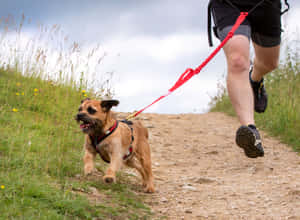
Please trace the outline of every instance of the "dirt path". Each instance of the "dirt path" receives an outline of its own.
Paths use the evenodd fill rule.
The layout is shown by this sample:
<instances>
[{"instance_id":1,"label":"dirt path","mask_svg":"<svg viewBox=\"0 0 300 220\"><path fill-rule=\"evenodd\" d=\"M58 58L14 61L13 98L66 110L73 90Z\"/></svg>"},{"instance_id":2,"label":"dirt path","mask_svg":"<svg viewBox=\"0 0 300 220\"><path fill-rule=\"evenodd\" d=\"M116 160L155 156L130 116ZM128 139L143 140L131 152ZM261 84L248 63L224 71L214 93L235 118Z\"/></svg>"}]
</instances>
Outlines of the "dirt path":
<instances>
[{"instance_id":1,"label":"dirt path","mask_svg":"<svg viewBox=\"0 0 300 220\"><path fill-rule=\"evenodd\" d=\"M265 150L265 157L257 159L248 159L240 148L235 145L235 132L239 125L236 119L227 116L221 113L210 113L206 114L163 115L151 114L143 114L140 118L150 131L150 143L152 148L153 168L157 192L152 195L146 195L147 202L157 214L155 218L159 219L162 216L167 216L167 219L248 219L286 219L291 220L300 219L300 157L289 148L275 139L268 137L265 133L261 133Z\"/></svg>"}]
</instances>

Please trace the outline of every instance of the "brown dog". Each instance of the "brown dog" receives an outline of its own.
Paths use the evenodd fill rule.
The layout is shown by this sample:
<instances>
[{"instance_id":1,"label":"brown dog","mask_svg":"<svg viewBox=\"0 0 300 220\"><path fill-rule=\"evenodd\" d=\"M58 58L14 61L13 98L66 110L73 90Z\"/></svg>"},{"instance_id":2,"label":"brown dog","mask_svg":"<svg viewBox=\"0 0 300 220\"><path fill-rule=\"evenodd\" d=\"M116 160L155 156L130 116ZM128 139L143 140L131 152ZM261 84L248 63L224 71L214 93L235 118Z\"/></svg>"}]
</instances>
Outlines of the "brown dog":
<instances>
[{"instance_id":1,"label":"brown dog","mask_svg":"<svg viewBox=\"0 0 300 220\"><path fill-rule=\"evenodd\" d=\"M94 159L98 152L103 160L110 163L103 180L108 183L116 182L116 172L121 168L123 164L133 168L136 168L141 175L143 180L143 184L146 192L154 192L153 178L151 164L151 156L150 147L148 143L148 130L138 121L131 122L127 121L119 121L114 117L114 113L110 110L113 106L117 106L120 101L114 100L105 100L101 101L86 99L80 105L78 114L76 116L76 120L83 123L80 126L81 130L86 134L85 141L84 170L85 175L91 174L94 170Z\"/></svg>"}]
</instances>

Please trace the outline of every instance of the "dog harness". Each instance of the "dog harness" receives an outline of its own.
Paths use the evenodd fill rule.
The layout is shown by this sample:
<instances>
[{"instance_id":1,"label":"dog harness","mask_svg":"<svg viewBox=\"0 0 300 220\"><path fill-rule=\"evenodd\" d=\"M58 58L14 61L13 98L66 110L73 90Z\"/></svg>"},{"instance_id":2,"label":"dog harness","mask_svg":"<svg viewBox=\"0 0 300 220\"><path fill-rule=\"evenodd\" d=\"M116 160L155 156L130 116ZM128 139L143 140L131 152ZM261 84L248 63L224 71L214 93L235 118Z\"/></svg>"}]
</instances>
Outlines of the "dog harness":
<instances>
[{"instance_id":1,"label":"dog harness","mask_svg":"<svg viewBox=\"0 0 300 220\"><path fill-rule=\"evenodd\" d=\"M89 135L92 145L97 152L98 152L100 156L105 162L110 163L110 160L108 160L101 154L101 150L97 147L103 140L109 136L117 129L119 122L120 122L124 123L128 125L131 131L131 142L128 149L126 154L123 156L123 160L128 160L133 154L133 149L132 144L134 140L132 124L134 124L131 122L126 120L122 120L120 121L116 120L116 121L112 127L111 127L101 135L99 136L93 136Z\"/></svg>"}]
</instances>

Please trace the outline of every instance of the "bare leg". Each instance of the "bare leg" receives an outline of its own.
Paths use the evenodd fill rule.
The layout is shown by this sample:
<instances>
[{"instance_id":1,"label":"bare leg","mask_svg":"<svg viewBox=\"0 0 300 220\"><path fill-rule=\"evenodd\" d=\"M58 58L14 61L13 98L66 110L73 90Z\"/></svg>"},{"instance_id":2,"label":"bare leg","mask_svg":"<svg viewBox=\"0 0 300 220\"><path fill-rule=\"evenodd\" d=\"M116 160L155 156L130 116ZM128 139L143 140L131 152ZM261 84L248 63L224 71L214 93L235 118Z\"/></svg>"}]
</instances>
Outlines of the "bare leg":
<instances>
[{"instance_id":1,"label":"bare leg","mask_svg":"<svg viewBox=\"0 0 300 220\"><path fill-rule=\"evenodd\" d=\"M280 49L280 45L273 47L262 47L254 43L253 44L255 50L255 54L253 70L251 77L253 81L260 81L264 75L268 73L277 68L279 60Z\"/></svg>"},{"instance_id":2,"label":"bare leg","mask_svg":"<svg viewBox=\"0 0 300 220\"><path fill-rule=\"evenodd\" d=\"M249 75L250 59L249 55L250 45L248 38L242 35L237 35L230 39L224 47L224 51L226 56L228 69L227 83L228 93L233 106L237 114L239 120L242 125L254 124L254 103L252 90L251 86L249 82Z\"/></svg>"}]
</instances>

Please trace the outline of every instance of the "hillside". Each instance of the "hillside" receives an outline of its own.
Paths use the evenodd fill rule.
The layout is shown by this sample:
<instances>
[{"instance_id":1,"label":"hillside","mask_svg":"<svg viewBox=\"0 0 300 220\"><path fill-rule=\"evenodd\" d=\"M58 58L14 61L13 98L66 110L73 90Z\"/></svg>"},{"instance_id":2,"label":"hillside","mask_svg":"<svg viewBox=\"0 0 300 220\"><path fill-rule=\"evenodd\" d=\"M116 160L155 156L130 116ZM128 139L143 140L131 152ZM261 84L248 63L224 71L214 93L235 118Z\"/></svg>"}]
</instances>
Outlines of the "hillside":
<instances>
[{"instance_id":1,"label":"hillside","mask_svg":"<svg viewBox=\"0 0 300 220\"><path fill-rule=\"evenodd\" d=\"M74 118L81 100L89 94L84 90L65 85L58 85L50 81L43 81L35 77L23 77L18 73L0 70L0 136L0 219L91 219L96 217L100 219L114 219L121 216L125 220L129 215L131 220L145 218L150 215L150 209L143 204L141 196L136 196L134 191L126 184L128 179L127 175L120 173L120 183L112 186L107 186L97 178L85 179L82 174L83 136ZM101 194L101 202L91 202L82 193L89 194L96 190ZM97 170L103 171L106 165L99 159L97 163Z\"/></svg>"},{"instance_id":2,"label":"hillside","mask_svg":"<svg viewBox=\"0 0 300 220\"><path fill-rule=\"evenodd\" d=\"M57 85L50 81L43 81L37 78L25 78L14 72L0 71L0 119L1 123L0 156L0 219L173 219L207 219L211 220L228 219L300 219L300 184L300 157L289 147L262 131L262 136L265 149L265 158L248 159L234 143L235 131L238 126L237 120L222 113L166 115L154 114L142 114L139 118L149 130L156 189L156 194L143 194L139 175L132 169L124 169L118 175L118 183L111 185L104 184L101 178L107 165L97 158L96 165L99 172L87 178L82 175L82 152L83 137L74 119L80 100L87 96L93 96L80 88ZM128 113L118 113L118 118L124 118Z\"/></svg>"}]
</instances>

